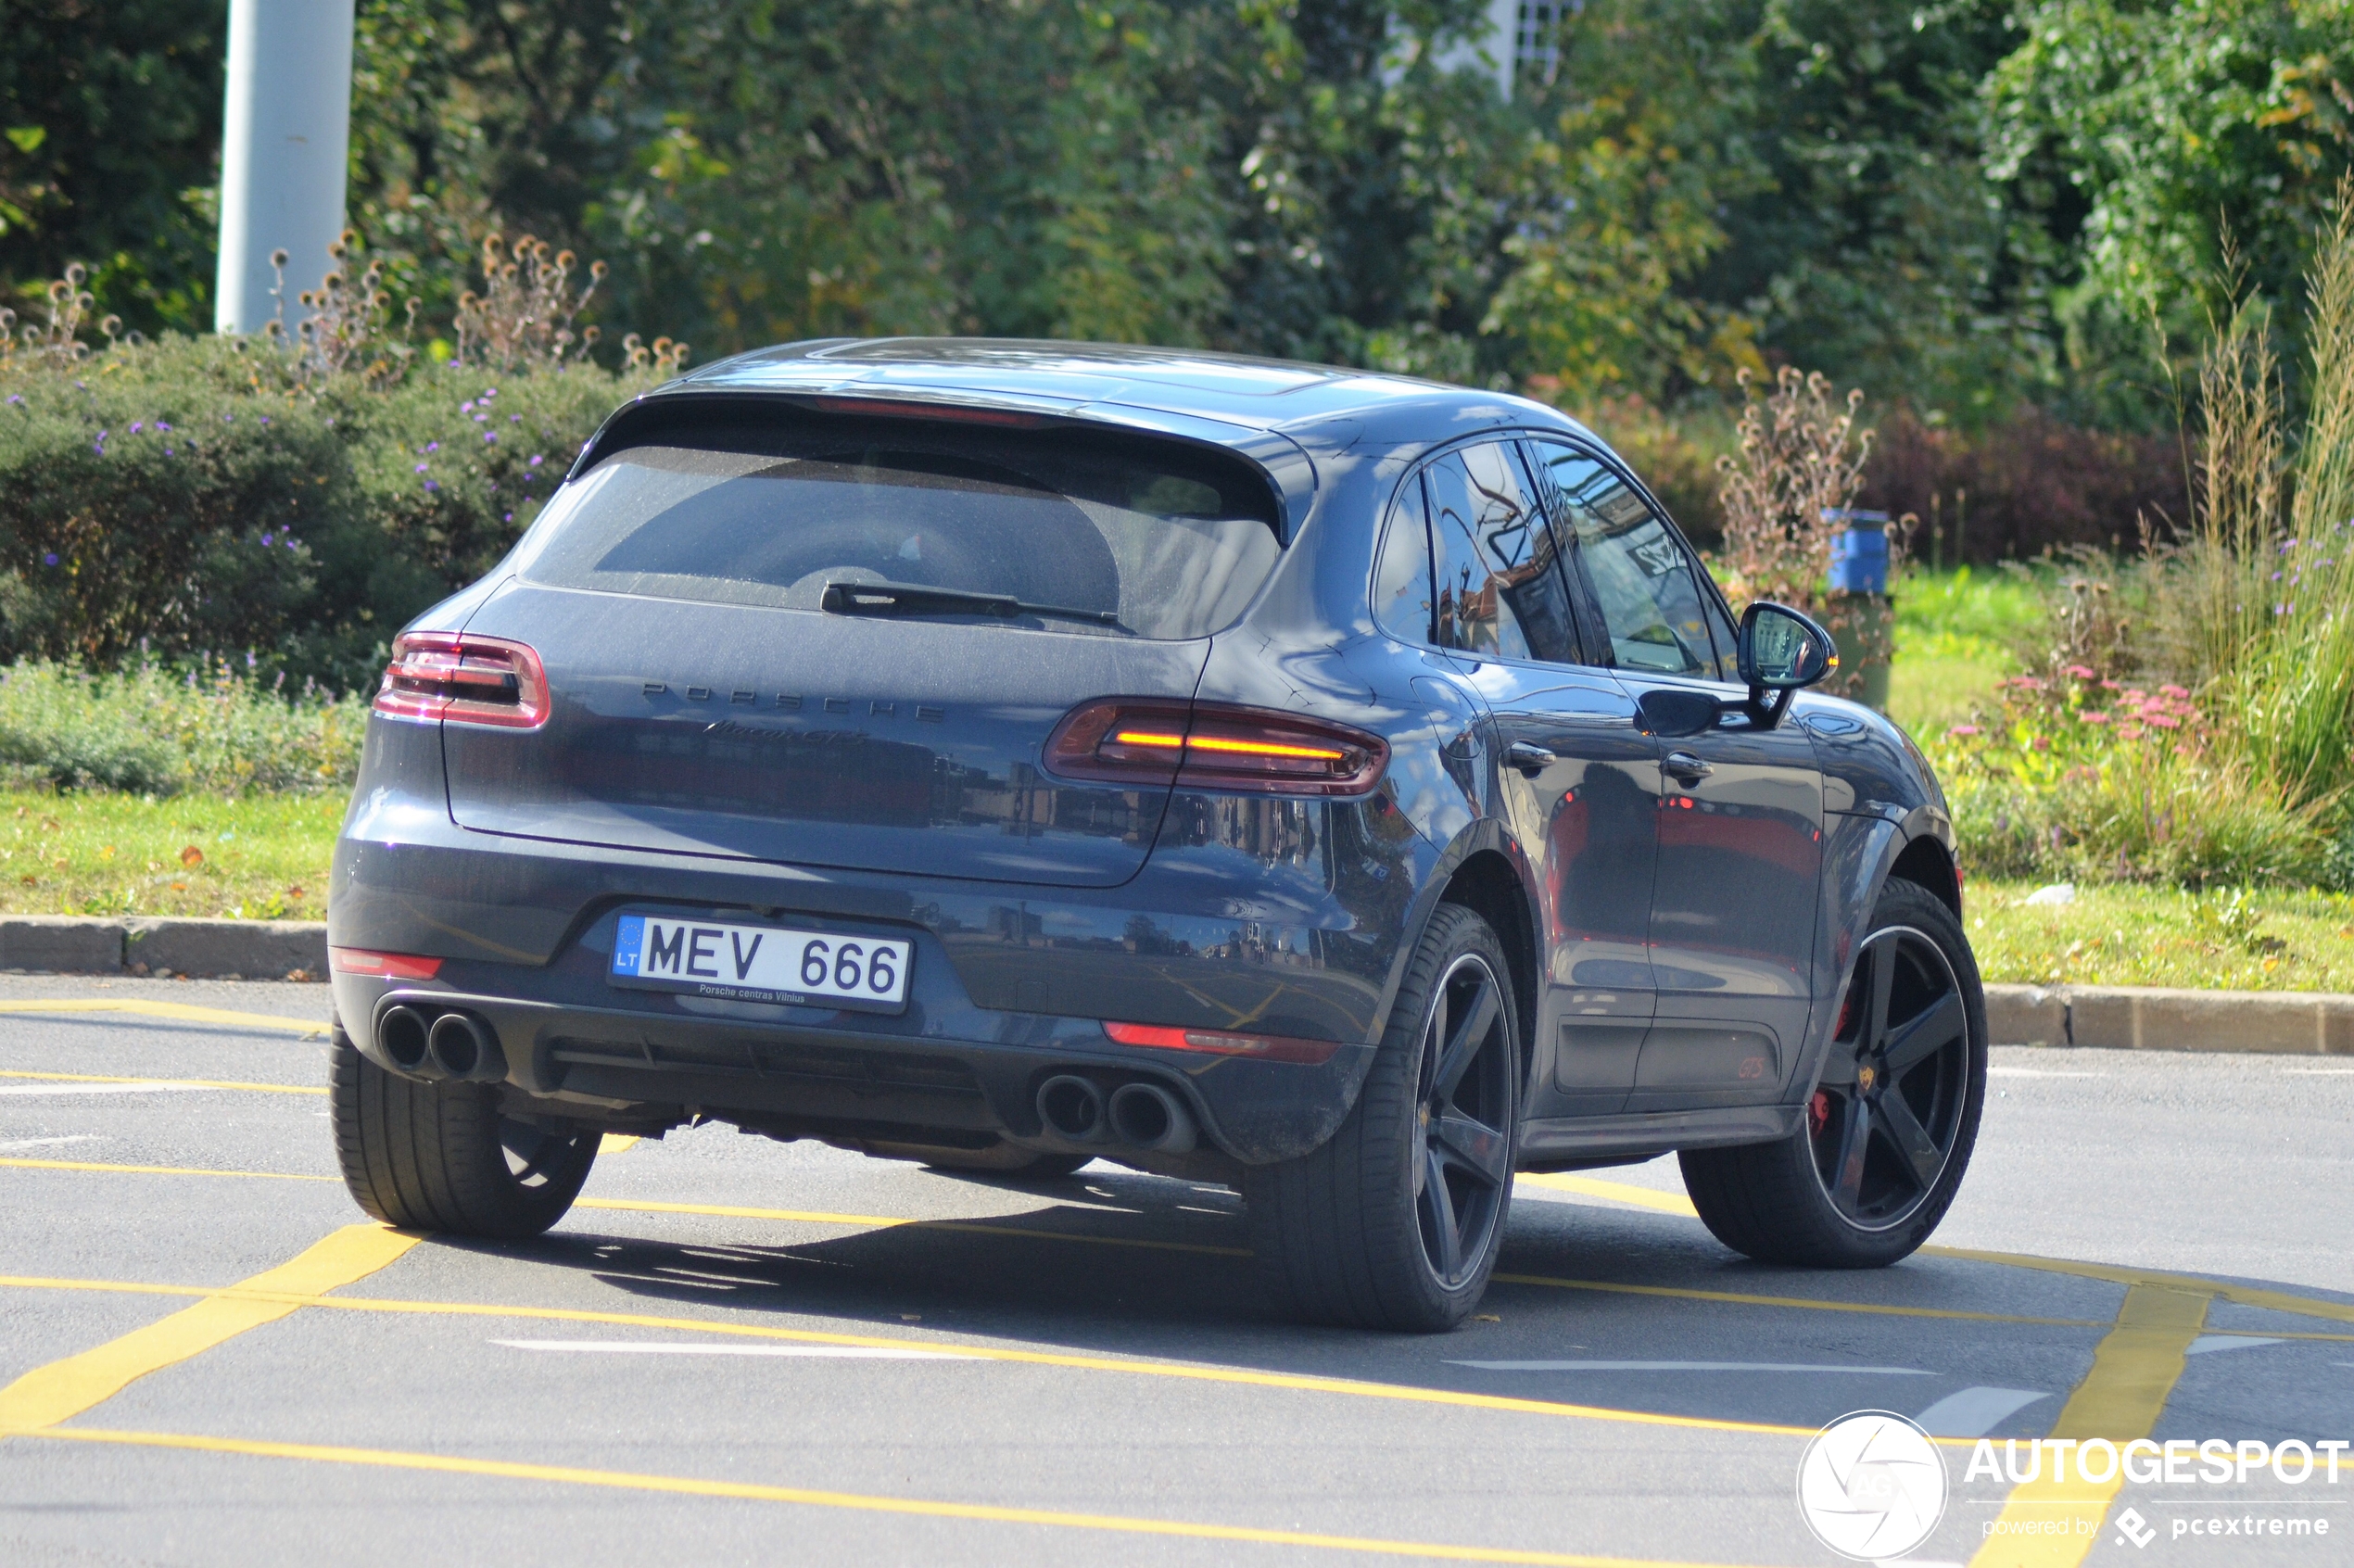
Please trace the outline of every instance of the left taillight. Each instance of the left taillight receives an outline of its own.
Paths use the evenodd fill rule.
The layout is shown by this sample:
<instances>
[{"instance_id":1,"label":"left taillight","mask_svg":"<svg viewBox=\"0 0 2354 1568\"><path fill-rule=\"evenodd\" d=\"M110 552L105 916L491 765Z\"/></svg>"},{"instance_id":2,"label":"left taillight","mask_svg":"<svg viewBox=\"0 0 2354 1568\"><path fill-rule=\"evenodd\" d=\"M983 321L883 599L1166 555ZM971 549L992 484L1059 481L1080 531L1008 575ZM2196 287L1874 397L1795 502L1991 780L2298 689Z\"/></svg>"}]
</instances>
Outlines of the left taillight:
<instances>
[{"instance_id":1,"label":"left taillight","mask_svg":"<svg viewBox=\"0 0 2354 1568\"><path fill-rule=\"evenodd\" d=\"M1104 698L1080 705L1059 722L1045 746L1046 769L1062 777L1113 783L1151 784L1212 791L1326 796L1362 795L1378 782L1388 760L1388 747L1379 737L1342 725L1287 713L1220 703Z\"/></svg>"},{"instance_id":2,"label":"left taillight","mask_svg":"<svg viewBox=\"0 0 2354 1568\"><path fill-rule=\"evenodd\" d=\"M425 631L399 635L372 707L375 712L397 717L525 728L538 727L550 716L549 689L542 663L534 649L511 639Z\"/></svg>"}]
</instances>

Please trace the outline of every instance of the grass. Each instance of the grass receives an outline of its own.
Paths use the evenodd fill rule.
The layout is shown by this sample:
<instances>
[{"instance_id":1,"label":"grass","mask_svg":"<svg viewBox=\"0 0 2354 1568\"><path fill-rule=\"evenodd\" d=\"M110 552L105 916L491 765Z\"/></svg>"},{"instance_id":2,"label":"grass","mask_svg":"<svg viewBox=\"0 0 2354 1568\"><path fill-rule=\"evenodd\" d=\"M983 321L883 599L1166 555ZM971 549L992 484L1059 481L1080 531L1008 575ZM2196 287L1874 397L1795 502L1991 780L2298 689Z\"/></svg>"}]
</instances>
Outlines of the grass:
<instances>
[{"instance_id":1,"label":"grass","mask_svg":"<svg viewBox=\"0 0 2354 1568\"><path fill-rule=\"evenodd\" d=\"M189 793L165 799L110 793L0 790L0 913L323 919L328 863L346 802L343 793L220 795Z\"/></svg>"},{"instance_id":2,"label":"grass","mask_svg":"<svg viewBox=\"0 0 2354 1568\"><path fill-rule=\"evenodd\" d=\"M1895 647L1890 679L1890 715L1918 739L1963 722L1988 701L1995 681L2019 671L2013 648L2046 620L2048 613L2035 588L2013 575L1963 567L1945 574L1908 571L1894 584Z\"/></svg>"},{"instance_id":3,"label":"grass","mask_svg":"<svg viewBox=\"0 0 2354 1568\"><path fill-rule=\"evenodd\" d=\"M1972 879L1966 893L1968 936L1988 983L2164 986L2205 989L2354 993L2354 894L2274 890L2239 890L2196 894L2180 889L2133 884L2077 884L2074 903L2055 907L2025 904L2034 884Z\"/></svg>"}]
</instances>

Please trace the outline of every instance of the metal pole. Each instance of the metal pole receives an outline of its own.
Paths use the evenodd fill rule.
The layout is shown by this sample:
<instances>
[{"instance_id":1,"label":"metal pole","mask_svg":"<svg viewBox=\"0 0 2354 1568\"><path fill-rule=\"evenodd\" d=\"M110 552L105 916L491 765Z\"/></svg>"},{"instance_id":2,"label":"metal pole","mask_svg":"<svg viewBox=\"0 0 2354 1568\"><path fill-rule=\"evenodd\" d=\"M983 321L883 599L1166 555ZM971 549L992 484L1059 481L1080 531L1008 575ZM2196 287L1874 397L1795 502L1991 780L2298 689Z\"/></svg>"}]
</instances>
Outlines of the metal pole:
<instances>
[{"instance_id":1,"label":"metal pole","mask_svg":"<svg viewBox=\"0 0 2354 1568\"><path fill-rule=\"evenodd\" d=\"M215 322L221 333L259 331L277 311L272 253L285 250L285 327L291 333L304 314L293 296L316 285L330 268L326 250L343 229L355 0L231 0Z\"/></svg>"}]
</instances>

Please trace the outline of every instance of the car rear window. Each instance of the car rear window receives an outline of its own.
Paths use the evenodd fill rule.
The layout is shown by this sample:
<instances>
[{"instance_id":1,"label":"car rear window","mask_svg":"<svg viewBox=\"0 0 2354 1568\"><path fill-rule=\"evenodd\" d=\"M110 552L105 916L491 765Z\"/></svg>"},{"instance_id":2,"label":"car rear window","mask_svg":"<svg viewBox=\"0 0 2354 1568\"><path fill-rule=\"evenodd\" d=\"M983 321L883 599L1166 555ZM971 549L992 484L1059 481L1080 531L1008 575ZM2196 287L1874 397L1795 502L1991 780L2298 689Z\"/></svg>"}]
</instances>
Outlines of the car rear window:
<instances>
[{"instance_id":1,"label":"car rear window","mask_svg":"<svg viewBox=\"0 0 2354 1568\"><path fill-rule=\"evenodd\" d=\"M1107 636L1173 639L1203 637L1233 622L1262 584L1281 551L1272 491L1248 465L1184 445L1069 430L972 430L919 421L815 419L807 426L728 426L708 435L668 423L651 444L626 446L563 487L518 548L514 567L528 581L633 595L816 611L829 583L889 583L992 594L1034 604L1115 614L1116 624L1021 614L1012 624Z\"/></svg>"}]
</instances>

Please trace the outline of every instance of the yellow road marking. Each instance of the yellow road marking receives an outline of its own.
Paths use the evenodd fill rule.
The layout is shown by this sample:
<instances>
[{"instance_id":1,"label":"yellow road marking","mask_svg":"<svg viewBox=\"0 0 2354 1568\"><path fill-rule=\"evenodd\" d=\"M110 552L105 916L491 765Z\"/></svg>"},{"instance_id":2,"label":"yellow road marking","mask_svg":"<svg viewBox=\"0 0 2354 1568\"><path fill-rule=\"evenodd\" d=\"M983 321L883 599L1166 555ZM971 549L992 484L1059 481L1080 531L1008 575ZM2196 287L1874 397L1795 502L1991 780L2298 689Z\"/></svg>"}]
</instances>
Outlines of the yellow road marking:
<instances>
[{"instance_id":1,"label":"yellow road marking","mask_svg":"<svg viewBox=\"0 0 2354 1568\"><path fill-rule=\"evenodd\" d=\"M29 1372L0 1391L0 1434L38 1430L87 1411L141 1376L191 1358L248 1330L285 1318L310 1298L365 1277L406 1253L422 1238L371 1223L344 1227L285 1263L225 1292L211 1293L193 1306L101 1346ZM272 1298L271 1292L282 1292L294 1299Z\"/></svg>"},{"instance_id":2,"label":"yellow road marking","mask_svg":"<svg viewBox=\"0 0 2354 1568\"><path fill-rule=\"evenodd\" d=\"M39 1072L18 1070L0 1070L0 1078L51 1081L129 1084L137 1083L282 1094L320 1095L329 1093L324 1087L297 1086L244 1081Z\"/></svg>"},{"instance_id":3,"label":"yellow road marking","mask_svg":"<svg viewBox=\"0 0 2354 1568\"><path fill-rule=\"evenodd\" d=\"M1949 1247L1924 1247L1922 1251L1941 1256L2047 1271L2055 1271L2125 1284L2219 1296L2236 1305L2354 1323L2354 1303L2334 1302L2171 1271L2042 1258L2026 1255Z\"/></svg>"},{"instance_id":4,"label":"yellow road marking","mask_svg":"<svg viewBox=\"0 0 2354 1568\"><path fill-rule=\"evenodd\" d=\"M180 1020L293 1031L305 1036L325 1035L328 1026L323 1022L189 1005L125 998L87 1000L73 999L0 1002L0 1014L21 1013L62 1014L120 1012Z\"/></svg>"},{"instance_id":5,"label":"yellow road marking","mask_svg":"<svg viewBox=\"0 0 2354 1568\"><path fill-rule=\"evenodd\" d=\"M638 1200L580 1198L574 1207L629 1212L679 1213L866 1228L919 1228L1245 1258L1249 1250L1137 1238L1120 1238L991 1223ZM2354 1306L2195 1276L1981 1250L1930 1246L1922 1253L2131 1284L2139 1283L2211 1294L2239 1304L2286 1313L2354 1323ZM1759 1306L2058 1327L2104 1327L2098 1321L2005 1315L1961 1310L1763 1296L1500 1272L1492 1277L1504 1283ZM333 1182L340 1178L309 1174L70 1161L0 1156L0 1168L179 1176L221 1177ZM2349 1336L2252 1330L2215 1332L2248 1336L2336 1340Z\"/></svg>"},{"instance_id":6,"label":"yellow road marking","mask_svg":"<svg viewBox=\"0 0 2354 1568\"><path fill-rule=\"evenodd\" d=\"M1016 1508L476 1459L402 1451L83 1428L58 1428L38 1434L55 1439L461 1474L721 1498L778 1502L880 1513L1077 1529L1140 1536L1216 1540L1461 1562L1537 1565L1540 1568L1706 1568L1699 1564L1671 1564L1647 1560L1424 1543L1102 1514Z\"/></svg>"},{"instance_id":7,"label":"yellow road marking","mask_svg":"<svg viewBox=\"0 0 2354 1568\"><path fill-rule=\"evenodd\" d=\"M1690 1218L1697 1218L1697 1212L1687 1195L1600 1179L1560 1173L1522 1173L1515 1176L1515 1182L1595 1196Z\"/></svg>"},{"instance_id":8,"label":"yellow road marking","mask_svg":"<svg viewBox=\"0 0 2354 1568\"><path fill-rule=\"evenodd\" d=\"M1495 1282L1740 1305L2023 1325L2092 1329L2108 1326L2107 1321L2019 1316L1968 1310L1767 1296L1499 1272L1491 1275Z\"/></svg>"},{"instance_id":9,"label":"yellow road marking","mask_svg":"<svg viewBox=\"0 0 2354 1568\"><path fill-rule=\"evenodd\" d=\"M290 1310L304 1307L373 1313L588 1323L828 1346L899 1349L949 1349L974 1359L1127 1374L1674 1428L1791 1437L1812 1437L1815 1428L1664 1414L1419 1386L1214 1366L1013 1349L948 1341L783 1328L768 1325L583 1309L327 1296L259 1288L251 1283L218 1288L160 1285L126 1282L0 1277L0 1287L251 1298Z\"/></svg>"},{"instance_id":10,"label":"yellow road marking","mask_svg":"<svg viewBox=\"0 0 2354 1568\"><path fill-rule=\"evenodd\" d=\"M11 1168L157 1175L223 1177L313 1182L335 1182L339 1178L304 1174L139 1165L65 1161L13 1157L0 1157L0 1168Z\"/></svg>"},{"instance_id":11,"label":"yellow road marking","mask_svg":"<svg viewBox=\"0 0 2354 1568\"><path fill-rule=\"evenodd\" d=\"M598 1152L601 1155L615 1155L626 1152L637 1145L640 1140L639 1136L608 1133L601 1135Z\"/></svg>"},{"instance_id":12,"label":"yellow road marking","mask_svg":"<svg viewBox=\"0 0 2354 1568\"><path fill-rule=\"evenodd\" d=\"M2210 1297L2139 1283L2130 1288L2111 1331L2096 1349L2092 1368L2066 1403L2050 1435L2057 1438L2105 1438L2121 1448L2128 1441L2149 1436L2184 1368L2188 1346L2201 1334ZM2058 1475L2062 1461L2047 1453L2038 1478L2015 1486L1993 1527L1994 1533L1971 1561L1971 1568L2075 1568L2096 1542L2110 1502L2124 1485L2120 1466L2106 1484ZM2005 1525L2036 1534L2005 1534Z\"/></svg>"}]
</instances>

